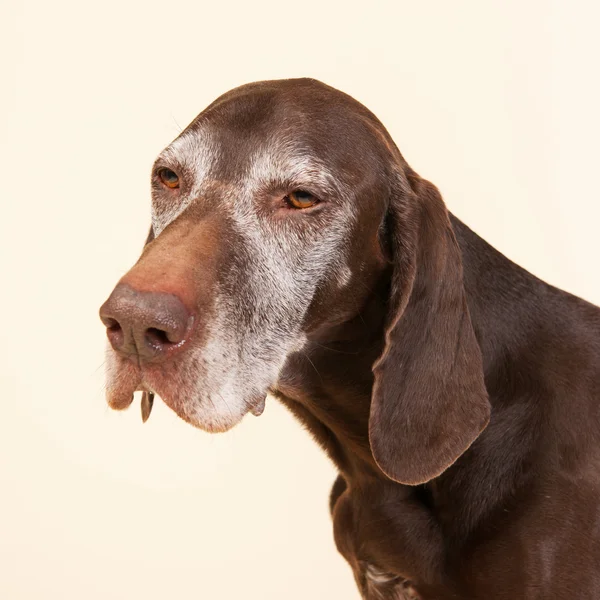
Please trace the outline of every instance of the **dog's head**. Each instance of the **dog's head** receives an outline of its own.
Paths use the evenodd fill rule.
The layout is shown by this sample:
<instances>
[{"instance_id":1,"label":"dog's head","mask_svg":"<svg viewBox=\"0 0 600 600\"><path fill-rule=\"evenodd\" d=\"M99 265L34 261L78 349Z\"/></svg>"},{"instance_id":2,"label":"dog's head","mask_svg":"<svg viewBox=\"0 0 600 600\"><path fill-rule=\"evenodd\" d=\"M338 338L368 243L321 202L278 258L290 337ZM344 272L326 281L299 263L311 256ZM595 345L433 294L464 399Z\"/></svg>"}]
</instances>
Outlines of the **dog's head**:
<instances>
[{"instance_id":1,"label":"dog's head","mask_svg":"<svg viewBox=\"0 0 600 600\"><path fill-rule=\"evenodd\" d=\"M357 316L381 274L393 270L386 349L376 365L370 428L372 450L383 471L395 479L413 482L427 478L454 461L486 424L488 407L481 377L481 360L466 309L459 252L443 204L434 188L412 173L380 122L362 105L346 95L312 79L252 83L226 93L207 108L158 156L152 172L152 228L140 260L121 280L100 312L109 334L108 403L116 409L128 406L136 389L155 392L186 421L209 431L224 431L237 424L247 412L259 408L290 354L299 351L310 337ZM417 451L424 457L412 468L401 457Z\"/></svg>"}]
</instances>

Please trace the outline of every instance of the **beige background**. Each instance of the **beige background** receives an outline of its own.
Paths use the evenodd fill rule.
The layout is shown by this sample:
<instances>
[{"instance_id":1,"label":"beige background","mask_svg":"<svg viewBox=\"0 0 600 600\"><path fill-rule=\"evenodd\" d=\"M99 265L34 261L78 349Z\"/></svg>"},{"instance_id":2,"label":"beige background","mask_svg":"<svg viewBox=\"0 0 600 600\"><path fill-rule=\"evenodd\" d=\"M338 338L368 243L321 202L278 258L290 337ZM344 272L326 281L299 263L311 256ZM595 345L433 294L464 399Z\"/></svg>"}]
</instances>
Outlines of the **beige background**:
<instances>
[{"instance_id":1,"label":"beige background","mask_svg":"<svg viewBox=\"0 0 600 600\"><path fill-rule=\"evenodd\" d=\"M149 224L149 170L154 157L208 102L231 87L256 79L313 76L350 93L370 107L386 124L411 165L441 188L450 209L506 254L550 282L598 303L600 117L598 2L588 1L411 1L354 3L322 0L224 3L133 1L3 1L1 5L1 210L0 599L17 599L329 599L358 598L350 572L334 548L326 501L335 472L310 438L275 401L269 401L263 418L249 417L229 434L212 437L188 427L159 402L149 423L142 426L137 402L128 413L112 413L104 406L102 370L105 335L96 311L118 278L136 259Z\"/></svg>"}]
</instances>

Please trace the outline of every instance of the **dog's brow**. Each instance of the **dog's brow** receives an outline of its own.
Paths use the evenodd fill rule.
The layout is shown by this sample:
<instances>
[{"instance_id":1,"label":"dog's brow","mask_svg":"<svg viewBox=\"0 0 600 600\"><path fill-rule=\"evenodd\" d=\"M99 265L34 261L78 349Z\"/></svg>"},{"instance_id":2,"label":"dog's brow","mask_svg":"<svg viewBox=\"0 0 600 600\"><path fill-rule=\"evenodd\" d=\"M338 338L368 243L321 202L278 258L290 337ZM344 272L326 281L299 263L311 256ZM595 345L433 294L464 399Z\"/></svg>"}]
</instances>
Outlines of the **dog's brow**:
<instances>
[{"instance_id":1,"label":"dog's brow","mask_svg":"<svg viewBox=\"0 0 600 600\"><path fill-rule=\"evenodd\" d=\"M248 180L256 184L282 185L293 184L298 185L315 186L322 192L333 195L343 193L342 184L324 162L307 152L291 151L285 147L255 153L250 160L247 176Z\"/></svg>"},{"instance_id":2,"label":"dog's brow","mask_svg":"<svg viewBox=\"0 0 600 600\"><path fill-rule=\"evenodd\" d=\"M208 132L203 130L198 130L193 132L183 134L177 138L166 148L158 155L157 162L162 161L168 163L178 163L196 172L207 172L213 163L218 153L218 145L215 144Z\"/></svg>"}]
</instances>

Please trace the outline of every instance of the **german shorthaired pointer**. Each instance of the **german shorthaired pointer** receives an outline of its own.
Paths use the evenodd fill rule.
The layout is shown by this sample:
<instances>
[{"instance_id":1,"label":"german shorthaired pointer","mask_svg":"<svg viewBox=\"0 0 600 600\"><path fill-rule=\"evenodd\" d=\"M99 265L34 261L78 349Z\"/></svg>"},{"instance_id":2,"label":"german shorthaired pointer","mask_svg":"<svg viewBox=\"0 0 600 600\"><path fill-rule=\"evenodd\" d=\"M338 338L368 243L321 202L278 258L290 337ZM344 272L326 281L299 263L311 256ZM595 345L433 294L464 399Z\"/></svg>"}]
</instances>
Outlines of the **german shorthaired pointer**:
<instances>
[{"instance_id":1,"label":"german shorthaired pointer","mask_svg":"<svg viewBox=\"0 0 600 600\"><path fill-rule=\"evenodd\" d=\"M541 281L500 254L448 212L436 187L412 171L377 118L353 98L311 79L256 82L233 90L214 101L157 159L152 172L152 228L141 258L119 283L100 311L113 349L108 352L108 404L118 410L130 405L135 390L142 390L143 416L147 419L155 393L184 420L211 433L229 430L249 412L262 413L267 392L277 397L307 426L341 472L330 495L336 545L349 563L364 599L583 600L600 598L600 309Z\"/></svg>"}]
</instances>

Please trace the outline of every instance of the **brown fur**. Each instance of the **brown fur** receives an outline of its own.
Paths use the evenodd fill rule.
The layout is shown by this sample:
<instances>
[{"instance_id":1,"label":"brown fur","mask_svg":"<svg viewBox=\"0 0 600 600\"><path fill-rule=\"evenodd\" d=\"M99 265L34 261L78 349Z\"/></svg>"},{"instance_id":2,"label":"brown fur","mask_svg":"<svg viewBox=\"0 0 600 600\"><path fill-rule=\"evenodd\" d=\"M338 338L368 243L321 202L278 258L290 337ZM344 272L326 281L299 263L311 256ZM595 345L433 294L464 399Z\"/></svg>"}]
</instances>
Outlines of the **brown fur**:
<instances>
[{"instance_id":1,"label":"brown fur","mask_svg":"<svg viewBox=\"0 0 600 600\"><path fill-rule=\"evenodd\" d=\"M324 230L330 226L326 210L347 202L356 216L353 234L338 251L350 261L350 287L341 289L330 279L320 283L305 310L302 327L307 340L301 351L292 352L270 390L307 426L341 472L332 490L331 503L336 544L351 566L364 598L401 598L490 600L600 598L600 309L544 283L503 256L447 211L437 189L409 168L380 122L360 104L340 92L311 80L289 80L245 85L216 100L190 127L188 133L208 122L219 134L222 149L235 145L236 159L229 160L217 178L227 183L238 179L245 155L289 132L333 171L341 189L352 189L352 195L335 198L319 213ZM157 265L191 254L167 230L153 240L150 234L143 277L155 278ZM189 274L194 294L186 287L186 303L202 303L210 292ZM202 267L218 278L225 268L221 257ZM299 232L310 226L300 212L280 217L294 220ZM236 248L224 232L220 254L236 254ZM190 217L200 224L207 216Z\"/></svg>"}]
</instances>

